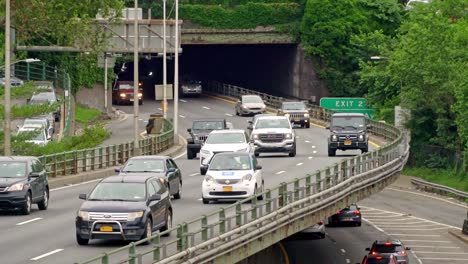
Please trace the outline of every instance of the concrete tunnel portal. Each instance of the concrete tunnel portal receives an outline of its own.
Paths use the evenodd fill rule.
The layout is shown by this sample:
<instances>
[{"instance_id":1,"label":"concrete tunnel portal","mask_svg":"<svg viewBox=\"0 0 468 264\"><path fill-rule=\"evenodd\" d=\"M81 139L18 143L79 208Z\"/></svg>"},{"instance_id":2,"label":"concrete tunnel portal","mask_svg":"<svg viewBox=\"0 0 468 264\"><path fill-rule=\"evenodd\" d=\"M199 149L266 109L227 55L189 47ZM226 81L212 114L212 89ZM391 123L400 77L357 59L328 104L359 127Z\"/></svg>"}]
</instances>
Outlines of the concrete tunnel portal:
<instances>
[{"instance_id":1,"label":"concrete tunnel portal","mask_svg":"<svg viewBox=\"0 0 468 264\"><path fill-rule=\"evenodd\" d=\"M297 44L223 44L221 45L182 45L183 51L179 58L179 81L184 76L203 81L214 80L235 85L246 88L280 96L291 96L309 99L309 96L297 96L294 90L298 78L297 61L297 55L298 49ZM146 100L155 98L154 85L163 83L163 65L161 57L153 57L141 56L139 63L139 78L144 90ZM119 75L119 80L133 80L133 62L128 60L125 64L126 71L121 71L122 65L116 64L115 73ZM174 77L174 64L173 55L168 54L167 67L167 83L172 85Z\"/></svg>"}]
</instances>

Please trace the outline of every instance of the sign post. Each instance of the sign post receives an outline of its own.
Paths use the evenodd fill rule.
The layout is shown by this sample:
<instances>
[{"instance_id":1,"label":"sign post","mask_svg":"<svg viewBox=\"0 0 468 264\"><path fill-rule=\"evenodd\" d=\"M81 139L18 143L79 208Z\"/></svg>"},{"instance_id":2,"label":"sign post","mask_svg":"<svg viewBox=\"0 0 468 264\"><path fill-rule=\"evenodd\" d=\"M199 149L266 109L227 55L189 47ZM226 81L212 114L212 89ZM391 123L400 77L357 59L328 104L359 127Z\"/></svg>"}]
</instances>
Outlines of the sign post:
<instances>
[{"instance_id":1,"label":"sign post","mask_svg":"<svg viewBox=\"0 0 468 264\"><path fill-rule=\"evenodd\" d=\"M364 98L352 98L330 97L324 97L320 99L320 106L324 108L338 112L349 113L360 113L364 114L369 118L373 118L374 114L372 109L368 107Z\"/></svg>"}]
</instances>

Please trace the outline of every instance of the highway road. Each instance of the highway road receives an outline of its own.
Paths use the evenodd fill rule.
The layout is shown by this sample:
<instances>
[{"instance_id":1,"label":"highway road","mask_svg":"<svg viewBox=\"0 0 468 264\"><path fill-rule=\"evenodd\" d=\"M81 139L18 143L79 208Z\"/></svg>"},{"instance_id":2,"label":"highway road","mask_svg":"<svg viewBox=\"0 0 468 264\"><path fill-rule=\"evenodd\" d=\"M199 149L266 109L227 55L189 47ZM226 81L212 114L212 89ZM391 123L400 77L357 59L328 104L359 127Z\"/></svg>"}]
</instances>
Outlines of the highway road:
<instances>
[{"instance_id":1,"label":"highway road","mask_svg":"<svg viewBox=\"0 0 468 264\"><path fill-rule=\"evenodd\" d=\"M92 240L89 246L80 246L76 244L74 221L76 213L82 201L78 199L78 194L90 192L96 181L52 190L50 206L47 211L34 210L30 216L4 214L0 215L0 228L3 232L0 244L0 263L16 264L31 263L73 263L125 245L125 242L113 242L98 240ZM359 154L359 151L337 152L337 157L331 158L327 156L326 140L327 130L313 126L308 129L297 128L297 156L291 159L286 155L262 155L259 159L259 164L263 166L265 182L267 188L317 170L351 155ZM317 252L317 263L347 263L345 259L355 262L360 261L365 249L373 239L383 234L371 224L366 224L359 228L328 228L328 239L314 241L296 242L287 242L286 247L292 259L311 259L301 257L301 246ZM174 212L174 225L192 219L199 215L213 211L224 204L203 205L201 201L201 183L203 178L199 173L199 160L187 160L185 154L175 160L183 173L184 183L182 200L173 200ZM201 98L184 98L180 103L179 134L187 136L186 128L190 127L192 119L208 117L224 117L233 124L235 128L245 128L249 117L235 117L232 103L208 97ZM129 115L120 122L114 123L109 127L114 136L106 142L108 145L133 139L133 113L131 105L117 107ZM139 119L140 130L144 131L145 122L151 113L158 111L159 105L155 102L147 101L140 108L141 112ZM405 209L404 200L397 202L400 198L411 194L396 195L395 202ZM381 208L370 201L361 203L370 208ZM430 210L426 210L420 217L430 217ZM341 248L350 254L340 258ZM390 211L399 208L384 207L381 209ZM436 213L445 212L442 205ZM299 260L291 263L306 263ZM338 262L328 262L334 258ZM325 247L326 251L319 249Z\"/></svg>"}]
</instances>

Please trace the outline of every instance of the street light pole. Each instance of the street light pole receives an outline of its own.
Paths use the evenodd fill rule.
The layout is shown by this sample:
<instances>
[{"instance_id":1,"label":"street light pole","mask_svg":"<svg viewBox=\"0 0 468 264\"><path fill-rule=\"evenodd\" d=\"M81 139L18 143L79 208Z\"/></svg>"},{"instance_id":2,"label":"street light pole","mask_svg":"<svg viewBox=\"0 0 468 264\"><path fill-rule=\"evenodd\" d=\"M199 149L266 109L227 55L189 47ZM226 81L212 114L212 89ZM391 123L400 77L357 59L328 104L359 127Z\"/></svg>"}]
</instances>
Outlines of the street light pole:
<instances>
[{"instance_id":1,"label":"street light pole","mask_svg":"<svg viewBox=\"0 0 468 264\"><path fill-rule=\"evenodd\" d=\"M179 61L179 30L178 15L179 17L178 10L179 12L178 4L178 0L175 0L175 54L175 58L174 62L175 66L174 73L174 121L173 119L174 128L173 126L174 132L174 142L178 144L178 115L179 91L178 87L179 83L179 69L178 65Z\"/></svg>"},{"instance_id":2,"label":"street light pole","mask_svg":"<svg viewBox=\"0 0 468 264\"><path fill-rule=\"evenodd\" d=\"M138 123L139 103L139 99L138 95L139 91L139 80L138 71L139 73L138 64L139 47L138 40L139 35L138 26L138 0L134 0L134 92L133 96L134 102L133 106L134 110L134 151L137 156L139 152L139 134Z\"/></svg>"},{"instance_id":3,"label":"street light pole","mask_svg":"<svg viewBox=\"0 0 468 264\"><path fill-rule=\"evenodd\" d=\"M11 72L11 68L10 61L11 63L10 52L10 18L10 0L6 0L5 35L5 98L4 129L4 156L10 156L11 154L11 100L11 93L10 95L11 83L10 76Z\"/></svg>"},{"instance_id":4,"label":"street light pole","mask_svg":"<svg viewBox=\"0 0 468 264\"><path fill-rule=\"evenodd\" d=\"M166 92L167 86L167 55L166 44L167 40L166 29L166 0L163 0L163 118L166 119L167 117L167 96Z\"/></svg>"}]
</instances>

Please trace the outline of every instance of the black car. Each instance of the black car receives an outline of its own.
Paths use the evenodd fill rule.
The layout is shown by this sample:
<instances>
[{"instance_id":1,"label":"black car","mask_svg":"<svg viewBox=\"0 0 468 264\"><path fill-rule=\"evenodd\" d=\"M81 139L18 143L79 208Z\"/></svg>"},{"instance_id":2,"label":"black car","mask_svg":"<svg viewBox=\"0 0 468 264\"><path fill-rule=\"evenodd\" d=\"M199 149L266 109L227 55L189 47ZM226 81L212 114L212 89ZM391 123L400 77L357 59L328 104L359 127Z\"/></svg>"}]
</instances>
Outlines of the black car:
<instances>
[{"instance_id":1,"label":"black car","mask_svg":"<svg viewBox=\"0 0 468 264\"><path fill-rule=\"evenodd\" d=\"M330 126L325 127L330 130L330 134L328 138L328 156L336 156L336 150L361 150L361 154L368 152L368 145L369 138L367 130L371 128L365 115L358 113L336 113L331 116Z\"/></svg>"},{"instance_id":2,"label":"black car","mask_svg":"<svg viewBox=\"0 0 468 264\"><path fill-rule=\"evenodd\" d=\"M173 213L169 194L163 180L148 175L132 176L110 176L100 181L94 188L89 195L83 194L78 195L80 199L86 200L81 206L77 214L75 226L76 226L76 239L78 244L85 245L92 239L140 240L151 236L152 232L157 230L164 231L172 228L172 219Z\"/></svg>"},{"instance_id":3,"label":"black car","mask_svg":"<svg viewBox=\"0 0 468 264\"><path fill-rule=\"evenodd\" d=\"M361 215L360 208L355 204L351 204L351 205L343 209L338 211L333 215L328 218L328 223L331 225L348 224L352 224L357 226L361 226Z\"/></svg>"},{"instance_id":4,"label":"black car","mask_svg":"<svg viewBox=\"0 0 468 264\"><path fill-rule=\"evenodd\" d=\"M391 240L379 241L375 240L371 247L372 248L366 248L366 251L369 251L368 255L375 255L377 254L382 255L386 254L386 255L390 254L395 255L399 264L405 264L409 263L409 259L407 251L412 249L404 246L400 240Z\"/></svg>"},{"instance_id":5,"label":"black car","mask_svg":"<svg viewBox=\"0 0 468 264\"><path fill-rule=\"evenodd\" d=\"M127 160L127 161L122 168L116 169L116 172L119 172L119 175L125 176L140 175L146 175L165 179L170 195L173 195L175 199L180 199L182 195L182 175L180 170L172 158L167 156L136 156Z\"/></svg>"},{"instance_id":6,"label":"black car","mask_svg":"<svg viewBox=\"0 0 468 264\"><path fill-rule=\"evenodd\" d=\"M362 264L398 264L397 259L395 255L389 254L382 255L378 254L380 255L369 255L365 256L362 262Z\"/></svg>"},{"instance_id":7,"label":"black car","mask_svg":"<svg viewBox=\"0 0 468 264\"><path fill-rule=\"evenodd\" d=\"M0 210L18 210L25 215L30 214L33 202L37 204L40 210L47 210L49 199L49 187L47 174L41 162L36 157L18 156L11 156L7 157L0 157Z\"/></svg>"}]
</instances>

